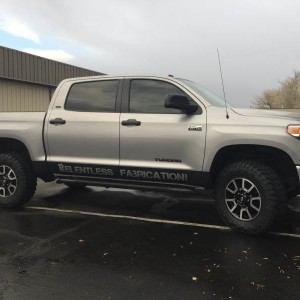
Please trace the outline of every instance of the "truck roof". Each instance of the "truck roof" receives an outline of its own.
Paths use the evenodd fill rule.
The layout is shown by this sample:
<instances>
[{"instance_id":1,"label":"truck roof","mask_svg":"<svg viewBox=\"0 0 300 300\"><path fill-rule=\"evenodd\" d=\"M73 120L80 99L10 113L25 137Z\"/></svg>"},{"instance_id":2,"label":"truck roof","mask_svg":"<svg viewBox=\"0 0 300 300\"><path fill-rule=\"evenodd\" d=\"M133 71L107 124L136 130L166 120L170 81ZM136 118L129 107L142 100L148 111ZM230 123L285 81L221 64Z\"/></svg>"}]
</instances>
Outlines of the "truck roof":
<instances>
[{"instance_id":1,"label":"truck roof","mask_svg":"<svg viewBox=\"0 0 300 300\"><path fill-rule=\"evenodd\" d=\"M177 81L177 78L174 77L169 75L161 75L163 76L157 75L144 75L138 74L140 75L103 75L91 76L79 77L69 78L62 81L67 81L72 80L70 81L79 80L101 79L106 78L156 78L173 80Z\"/></svg>"}]
</instances>

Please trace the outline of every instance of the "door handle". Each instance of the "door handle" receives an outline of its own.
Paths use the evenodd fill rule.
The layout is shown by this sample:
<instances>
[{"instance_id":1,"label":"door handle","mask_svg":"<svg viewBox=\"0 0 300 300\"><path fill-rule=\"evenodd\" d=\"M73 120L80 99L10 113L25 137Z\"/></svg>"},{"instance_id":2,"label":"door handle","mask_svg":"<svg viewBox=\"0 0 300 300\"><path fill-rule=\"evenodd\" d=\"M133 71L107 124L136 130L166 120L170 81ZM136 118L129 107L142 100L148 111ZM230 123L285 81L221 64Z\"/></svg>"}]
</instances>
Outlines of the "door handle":
<instances>
[{"instance_id":1,"label":"door handle","mask_svg":"<svg viewBox=\"0 0 300 300\"><path fill-rule=\"evenodd\" d=\"M51 119L49 123L53 125L61 125L66 124L66 120L65 120L61 118L54 118L56 119Z\"/></svg>"},{"instance_id":2,"label":"door handle","mask_svg":"<svg viewBox=\"0 0 300 300\"><path fill-rule=\"evenodd\" d=\"M136 119L127 119L129 120L124 120L120 123L124 126L139 126L141 125L141 121L137 121Z\"/></svg>"}]
</instances>

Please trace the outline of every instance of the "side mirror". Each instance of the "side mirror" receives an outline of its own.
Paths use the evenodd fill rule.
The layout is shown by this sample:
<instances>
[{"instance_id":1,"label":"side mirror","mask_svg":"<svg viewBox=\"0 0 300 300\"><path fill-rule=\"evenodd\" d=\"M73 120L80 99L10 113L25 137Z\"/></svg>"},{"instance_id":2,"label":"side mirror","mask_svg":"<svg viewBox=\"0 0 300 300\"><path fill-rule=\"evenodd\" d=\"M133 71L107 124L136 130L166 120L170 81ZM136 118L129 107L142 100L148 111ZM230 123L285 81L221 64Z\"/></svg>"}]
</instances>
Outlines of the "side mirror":
<instances>
[{"instance_id":1,"label":"side mirror","mask_svg":"<svg viewBox=\"0 0 300 300\"><path fill-rule=\"evenodd\" d=\"M187 113L187 114L191 114L197 111L199 107L196 103L190 103L189 99L185 96L183 95L169 94L166 99L165 102L165 108L169 108L178 109L183 111Z\"/></svg>"}]
</instances>

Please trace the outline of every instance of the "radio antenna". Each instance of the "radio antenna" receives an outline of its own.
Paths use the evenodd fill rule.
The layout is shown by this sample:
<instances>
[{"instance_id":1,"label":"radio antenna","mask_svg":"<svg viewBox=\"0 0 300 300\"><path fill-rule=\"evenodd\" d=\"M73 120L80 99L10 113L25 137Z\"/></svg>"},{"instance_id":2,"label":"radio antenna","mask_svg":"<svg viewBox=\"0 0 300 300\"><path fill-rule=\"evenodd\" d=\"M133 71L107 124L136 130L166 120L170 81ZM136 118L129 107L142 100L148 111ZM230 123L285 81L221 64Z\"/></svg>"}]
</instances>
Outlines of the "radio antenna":
<instances>
[{"instance_id":1,"label":"radio antenna","mask_svg":"<svg viewBox=\"0 0 300 300\"><path fill-rule=\"evenodd\" d=\"M226 118L229 119L228 109L227 106L227 102L226 97L224 84L222 72L221 63L220 56L218 48L217 51L219 64L220 74L222 83L223 91L224 98L225 102L226 114Z\"/></svg>"}]
</instances>

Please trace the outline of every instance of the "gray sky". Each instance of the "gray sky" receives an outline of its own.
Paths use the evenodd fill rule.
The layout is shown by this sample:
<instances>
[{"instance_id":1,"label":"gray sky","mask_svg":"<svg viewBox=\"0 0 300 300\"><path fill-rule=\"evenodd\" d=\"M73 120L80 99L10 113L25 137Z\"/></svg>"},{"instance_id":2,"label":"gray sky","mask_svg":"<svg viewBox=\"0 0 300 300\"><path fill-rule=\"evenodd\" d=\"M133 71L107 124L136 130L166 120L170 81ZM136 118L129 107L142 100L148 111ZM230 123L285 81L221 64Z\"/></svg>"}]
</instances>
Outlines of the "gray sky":
<instances>
[{"instance_id":1,"label":"gray sky","mask_svg":"<svg viewBox=\"0 0 300 300\"><path fill-rule=\"evenodd\" d=\"M172 74L199 82L221 96L222 92L216 49L220 50L227 99L236 106L249 107L251 101L265 89L279 86L277 82L292 74L294 69L300 70L300 1L296 0L209 0L191 0L187 1L171 0L97 0L74 1L1 0L0 23L0 44L9 47L33 53L110 74L148 74L163 75Z\"/></svg>"}]
</instances>

